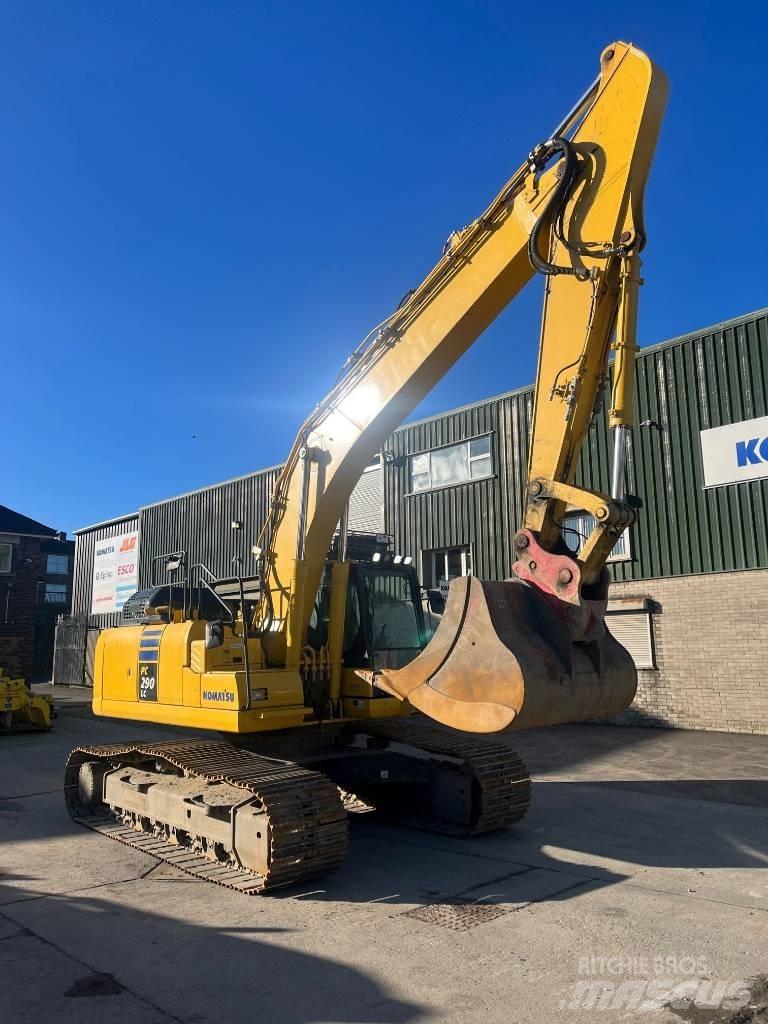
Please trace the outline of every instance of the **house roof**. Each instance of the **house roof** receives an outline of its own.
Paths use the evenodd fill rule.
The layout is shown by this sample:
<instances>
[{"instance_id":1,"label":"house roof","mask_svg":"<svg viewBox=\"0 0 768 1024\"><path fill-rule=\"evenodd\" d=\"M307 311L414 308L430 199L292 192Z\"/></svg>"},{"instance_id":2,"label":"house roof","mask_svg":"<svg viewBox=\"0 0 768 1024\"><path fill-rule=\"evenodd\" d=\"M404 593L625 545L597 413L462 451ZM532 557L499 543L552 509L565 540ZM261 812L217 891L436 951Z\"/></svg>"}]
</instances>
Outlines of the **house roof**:
<instances>
[{"instance_id":1,"label":"house roof","mask_svg":"<svg viewBox=\"0 0 768 1024\"><path fill-rule=\"evenodd\" d=\"M15 511L4 505L0 505L0 533L5 533L46 537L53 537L57 536L57 531L29 517Z\"/></svg>"}]
</instances>

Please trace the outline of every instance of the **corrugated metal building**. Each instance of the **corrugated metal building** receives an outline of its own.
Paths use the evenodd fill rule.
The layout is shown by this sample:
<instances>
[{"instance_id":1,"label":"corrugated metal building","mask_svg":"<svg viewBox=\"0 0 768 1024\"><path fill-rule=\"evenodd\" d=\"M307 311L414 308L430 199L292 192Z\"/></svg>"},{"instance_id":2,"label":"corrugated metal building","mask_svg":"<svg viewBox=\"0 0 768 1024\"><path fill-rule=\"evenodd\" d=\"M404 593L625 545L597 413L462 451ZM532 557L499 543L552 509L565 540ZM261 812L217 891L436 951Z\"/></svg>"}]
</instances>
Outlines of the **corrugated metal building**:
<instances>
[{"instance_id":1,"label":"corrugated metal building","mask_svg":"<svg viewBox=\"0 0 768 1024\"><path fill-rule=\"evenodd\" d=\"M768 567L768 479L705 489L699 431L768 414L768 319L765 311L642 350L637 363L637 420L628 461L628 490L643 501L637 524L629 531L629 550L612 562L612 576L619 581ZM423 580L430 582L430 563L423 553L448 547L470 546L473 572L482 578L502 579L510 575L513 560L512 539L522 515L533 404L532 386L401 427L392 437L385 476L385 528L395 536L398 548L420 556ZM488 437L491 460L484 464L487 472L460 483L445 474L431 486L418 489L412 485L413 458ZM599 417L587 436L576 483L609 492L612 443L605 417Z\"/></svg>"},{"instance_id":2,"label":"corrugated metal building","mask_svg":"<svg viewBox=\"0 0 768 1024\"><path fill-rule=\"evenodd\" d=\"M252 550L259 527L266 515L270 496L280 467L271 468L220 483L140 508L135 514L80 529L76 533L75 568L73 586L73 615L86 616L89 628L99 629L120 624L120 611L99 612L95 596L96 560L108 543L127 535L138 532L136 590L168 581L160 560L171 552L184 552L187 566L203 563L215 576L250 575L256 571L256 563ZM381 474L378 465L373 471L367 470L350 499L349 530L375 533L382 531Z\"/></svg>"},{"instance_id":3,"label":"corrugated metal building","mask_svg":"<svg viewBox=\"0 0 768 1024\"><path fill-rule=\"evenodd\" d=\"M753 437L743 455L755 479L707 485L700 432L752 420L759 440L768 434L760 421L768 415L768 310L763 310L640 351L637 370L637 420L628 460L628 488L642 503L638 521L618 545L610 564L614 582L610 626L631 649L641 672L638 699L627 719L678 726L768 732L768 674L761 663L768 627L768 451L762 460ZM381 466L365 474L350 502L351 528L383 531L393 536L396 550L413 555L427 587L468 571L488 580L509 577L513 560L512 539L521 519L534 389L525 388L404 426L386 444ZM153 583L152 560L170 550L186 549L189 563L203 560L218 575L253 571L251 549L277 470L271 469L138 510L138 515L78 532L74 611L89 615L92 628L113 623L115 616L92 616L93 546L104 538L137 528L140 536L139 587ZM608 492L611 448L605 416L598 416L586 442L576 482ZM568 515L568 541L576 550L591 524L576 508Z\"/></svg>"},{"instance_id":4,"label":"corrugated metal building","mask_svg":"<svg viewBox=\"0 0 768 1024\"><path fill-rule=\"evenodd\" d=\"M768 454L752 443L743 457L763 462L750 468L761 478L706 486L701 432L744 422L745 439L768 437L768 310L763 310L640 351L637 369L637 419L628 460L628 491L642 502L638 520L617 546L609 567L614 581L609 628L630 648L640 671L638 698L624 721L749 732L768 732L768 670L763 659L768 640ZM424 585L437 586L440 580L466 571L491 580L510 576L513 559L512 539L522 517L534 389L526 388L401 427L392 437L385 460L385 529L394 535L397 549L415 556ZM606 492L610 491L610 442L606 416L596 418L583 450L576 483ZM566 539L576 550L591 527L585 516L573 509Z\"/></svg>"},{"instance_id":5,"label":"corrugated metal building","mask_svg":"<svg viewBox=\"0 0 768 1024\"><path fill-rule=\"evenodd\" d=\"M73 615L86 617L88 625L93 628L104 628L119 625L120 619L119 611L104 613L92 612L94 593L94 574L96 553L103 544L122 536L139 530L139 516L135 514L80 529L75 534L76 541L72 609Z\"/></svg>"},{"instance_id":6,"label":"corrugated metal building","mask_svg":"<svg viewBox=\"0 0 768 1024\"><path fill-rule=\"evenodd\" d=\"M101 577L111 576L119 568L112 563L125 541L136 537L135 547L128 549L123 568L136 567L128 593L170 580L163 567L163 557L173 552L184 552L187 567L202 563L216 576L251 575L257 570L252 550L258 528L266 516L270 495L281 467L273 467L140 508L136 513L77 530L71 619L57 629L54 681L70 685L91 684L95 642L101 629L119 625L121 614L112 579L105 579L106 588L100 591ZM381 471L378 465L367 469L350 500L349 531L380 533L382 527ZM108 599L105 605L100 604L102 594Z\"/></svg>"},{"instance_id":7,"label":"corrugated metal building","mask_svg":"<svg viewBox=\"0 0 768 1024\"><path fill-rule=\"evenodd\" d=\"M203 562L216 576L251 575L256 571L256 561L251 549L255 542L255 534L266 515L272 489L281 467L274 467L142 508L139 513L141 537L139 568L139 582L142 587L166 581L160 559L169 552L185 551L188 567Z\"/></svg>"}]
</instances>

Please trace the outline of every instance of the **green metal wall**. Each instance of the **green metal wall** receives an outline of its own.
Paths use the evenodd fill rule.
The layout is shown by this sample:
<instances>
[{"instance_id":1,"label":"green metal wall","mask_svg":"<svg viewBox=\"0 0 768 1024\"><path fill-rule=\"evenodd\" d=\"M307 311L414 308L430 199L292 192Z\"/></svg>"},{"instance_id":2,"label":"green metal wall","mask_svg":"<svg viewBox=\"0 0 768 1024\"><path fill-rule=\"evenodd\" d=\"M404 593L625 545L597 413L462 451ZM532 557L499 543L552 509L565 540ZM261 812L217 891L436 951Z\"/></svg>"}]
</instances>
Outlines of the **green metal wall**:
<instances>
[{"instance_id":1,"label":"green metal wall","mask_svg":"<svg viewBox=\"0 0 768 1024\"><path fill-rule=\"evenodd\" d=\"M625 580L768 567L768 479L704 490L699 431L768 414L768 310L763 310L641 351L637 369L637 424L628 463L629 489L643 501L638 522L630 533L631 561L611 564L615 580ZM529 388L406 426L394 433L389 445L393 458L384 464L385 529L395 537L397 551L417 556L424 550L472 544L475 575L496 580L510 575L513 556L510 543L521 518L534 390ZM492 431L493 478L416 494L409 494L409 455L452 443ZM609 490L611 445L605 417L587 435L576 482L596 489Z\"/></svg>"}]
</instances>

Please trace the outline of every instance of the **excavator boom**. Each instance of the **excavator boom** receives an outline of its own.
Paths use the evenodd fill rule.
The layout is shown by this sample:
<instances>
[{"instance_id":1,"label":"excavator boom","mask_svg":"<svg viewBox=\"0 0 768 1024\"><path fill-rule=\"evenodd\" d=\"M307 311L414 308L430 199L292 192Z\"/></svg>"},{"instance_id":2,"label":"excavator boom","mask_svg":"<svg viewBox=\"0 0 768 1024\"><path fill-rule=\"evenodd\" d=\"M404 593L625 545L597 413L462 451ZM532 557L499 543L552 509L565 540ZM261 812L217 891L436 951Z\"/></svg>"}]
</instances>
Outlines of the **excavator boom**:
<instances>
[{"instance_id":1,"label":"excavator boom","mask_svg":"<svg viewBox=\"0 0 768 1024\"><path fill-rule=\"evenodd\" d=\"M262 540L271 635L281 637L286 666L297 665L328 545L355 483L384 440L537 272L546 279L526 508L516 547L515 580L504 584L454 581L444 621L427 650L404 670L377 675L375 685L410 702L439 721L467 730L483 731L614 713L630 703L637 683L630 658L606 632L603 619L607 595L605 562L621 531L634 521L635 512L623 499L623 465L627 431L631 426L639 257L645 238L641 203L667 95L666 78L639 49L619 41L603 51L598 79L552 137L536 147L481 217L449 239L442 259L419 287L351 356L343 378L304 423L278 483ZM573 479L583 439L609 377L608 360L612 348L615 355L610 418L617 435L614 495L609 496L574 488ZM576 560L563 542L561 523L567 506L582 508L595 518L596 528Z\"/></svg>"}]
</instances>

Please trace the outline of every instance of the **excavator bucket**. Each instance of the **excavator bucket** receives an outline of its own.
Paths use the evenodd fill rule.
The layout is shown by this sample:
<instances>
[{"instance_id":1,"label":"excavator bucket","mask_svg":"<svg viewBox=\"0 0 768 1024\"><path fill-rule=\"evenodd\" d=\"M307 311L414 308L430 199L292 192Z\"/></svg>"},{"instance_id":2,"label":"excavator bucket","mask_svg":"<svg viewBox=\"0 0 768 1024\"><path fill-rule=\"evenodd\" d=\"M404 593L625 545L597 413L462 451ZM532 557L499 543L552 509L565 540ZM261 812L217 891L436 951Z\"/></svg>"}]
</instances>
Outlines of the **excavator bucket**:
<instances>
[{"instance_id":1,"label":"excavator bucket","mask_svg":"<svg viewBox=\"0 0 768 1024\"><path fill-rule=\"evenodd\" d=\"M613 716L628 707L635 695L638 674L629 653L606 630L600 617L588 640L574 642L567 609L521 580L492 582L466 577L451 581L445 611L434 636L422 653L405 668L376 673L375 684L447 726L466 731L486 733Z\"/></svg>"}]
</instances>

